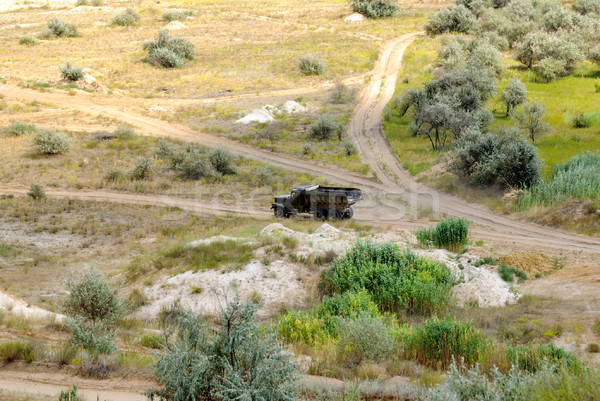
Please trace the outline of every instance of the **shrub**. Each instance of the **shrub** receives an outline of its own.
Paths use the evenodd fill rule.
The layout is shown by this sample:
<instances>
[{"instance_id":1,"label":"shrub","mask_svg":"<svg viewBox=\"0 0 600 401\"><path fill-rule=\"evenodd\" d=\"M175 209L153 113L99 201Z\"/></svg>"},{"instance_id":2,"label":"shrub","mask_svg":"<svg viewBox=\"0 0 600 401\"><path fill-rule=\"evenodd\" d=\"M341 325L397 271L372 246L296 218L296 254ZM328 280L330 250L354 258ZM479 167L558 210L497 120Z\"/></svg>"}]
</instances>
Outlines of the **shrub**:
<instances>
[{"instance_id":1,"label":"shrub","mask_svg":"<svg viewBox=\"0 0 600 401\"><path fill-rule=\"evenodd\" d=\"M189 180L195 180L212 175L212 171L210 162L207 159L206 153L200 149L189 147L185 150L174 154L171 158L171 167L183 178Z\"/></svg>"},{"instance_id":2,"label":"shrub","mask_svg":"<svg viewBox=\"0 0 600 401\"><path fill-rule=\"evenodd\" d=\"M354 319L339 319L339 327L340 339L338 345L341 355L352 364L358 364L364 361L379 362L391 359L391 355L396 346L395 342L384 322L380 317L376 317L365 315L361 315Z\"/></svg>"},{"instance_id":3,"label":"shrub","mask_svg":"<svg viewBox=\"0 0 600 401\"><path fill-rule=\"evenodd\" d=\"M541 134L548 131L550 127L545 121L545 106L540 103L534 102L532 103L525 103L520 111L518 110L511 113L511 118L515 120L519 124L520 128L525 130L533 143L535 143L535 138Z\"/></svg>"},{"instance_id":4,"label":"shrub","mask_svg":"<svg viewBox=\"0 0 600 401\"><path fill-rule=\"evenodd\" d=\"M574 355L553 344L534 344L536 343L513 346L508 346L505 351L507 362L511 365L515 366L521 370L531 372L535 372L544 368L545 364L560 365L566 366L570 369L577 369L581 368L581 364Z\"/></svg>"},{"instance_id":5,"label":"shrub","mask_svg":"<svg viewBox=\"0 0 600 401\"><path fill-rule=\"evenodd\" d=\"M527 279L527 275L522 271L518 269L513 267L509 267L503 264L501 264L498 269L498 273L503 280L508 282L513 283L515 276L518 278L518 282L521 283Z\"/></svg>"},{"instance_id":6,"label":"shrub","mask_svg":"<svg viewBox=\"0 0 600 401\"><path fill-rule=\"evenodd\" d=\"M549 57L546 57L541 60L538 66L538 72L542 78L549 82L557 78L562 76L567 75L567 70L566 61Z\"/></svg>"},{"instance_id":7,"label":"shrub","mask_svg":"<svg viewBox=\"0 0 600 401\"><path fill-rule=\"evenodd\" d=\"M349 141L349 140L344 142L344 154L347 156L351 156L357 153L358 151L356 145L353 143L355 142Z\"/></svg>"},{"instance_id":8,"label":"shrub","mask_svg":"<svg viewBox=\"0 0 600 401\"><path fill-rule=\"evenodd\" d=\"M106 175L105 178L106 181L114 182L118 182L122 181L126 178L126 174L120 169L119 168L116 168L109 170Z\"/></svg>"},{"instance_id":9,"label":"shrub","mask_svg":"<svg viewBox=\"0 0 600 401\"><path fill-rule=\"evenodd\" d=\"M514 107L522 103L526 100L527 96L527 90L524 84L517 78L512 78L503 90L501 95L502 99L506 105L507 109L506 115L507 117Z\"/></svg>"},{"instance_id":10,"label":"shrub","mask_svg":"<svg viewBox=\"0 0 600 401\"><path fill-rule=\"evenodd\" d=\"M518 202L519 208L526 209L534 205L550 205L572 199L583 201L588 200L596 200L600 199L600 154L597 152L586 152L573 157L566 162L558 164L553 168L551 176L549 180L541 181L536 185L530 188L528 192L519 198Z\"/></svg>"},{"instance_id":11,"label":"shrub","mask_svg":"<svg viewBox=\"0 0 600 401\"><path fill-rule=\"evenodd\" d=\"M102 354L108 354L112 352L116 349L114 342L116 335L115 331L110 329L110 325L102 321L93 321L80 318L69 318L67 321L67 328L72 332L71 345L74 349L81 348Z\"/></svg>"},{"instance_id":12,"label":"shrub","mask_svg":"<svg viewBox=\"0 0 600 401\"><path fill-rule=\"evenodd\" d=\"M155 375L160 387L147 393L150 398L157 397L166 401L203 399L209 401L228 399L247 399L285 401L294 399L294 384L296 377L296 367L272 335L259 328L253 319L258 306L251 302L242 305L237 298L221 313L214 331L203 324L200 318L180 309L175 315L174 324L177 329L175 339L166 331L163 352L155 365Z\"/></svg>"},{"instance_id":13,"label":"shrub","mask_svg":"<svg viewBox=\"0 0 600 401\"><path fill-rule=\"evenodd\" d=\"M135 131L131 125L127 124L121 124L115 129L113 133L114 137L115 137L122 140L130 139L135 137Z\"/></svg>"},{"instance_id":14,"label":"shrub","mask_svg":"<svg viewBox=\"0 0 600 401\"><path fill-rule=\"evenodd\" d=\"M415 314L430 314L444 309L450 302L450 291L452 284L451 274L447 267L438 262L417 256L409 250L402 252L395 244L381 244L366 242L358 242L349 249L344 257L334 260L328 269L323 274L323 282L325 293L330 294L340 294L345 292L366 290L381 309L391 311L402 311Z\"/></svg>"},{"instance_id":15,"label":"shrub","mask_svg":"<svg viewBox=\"0 0 600 401\"><path fill-rule=\"evenodd\" d=\"M581 112L573 116L573 117L571 121L572 126L575 128L587 128L593 125L595 117L594 114L590 113Z\"/></svg>"},{"instance_id":16,"label":"shrub","mask_svg":"<svg viewBox=\"0 0 600 401\"><path fill-rule=\"evenodd\" d=\"M471 131L465 134L455 143L453 159L451 163L451 169L461 176L468 178L471 185L482 187L499 184L508 187L527 188L537 183L540 179L541 164L537 156L537 151L535 147L517 134L514 130L510 130L501 135L490 133L484 135L477 131Z\"/></svg>"},{"instance_id":17,"label":"shrub","mask_svg":"<svg viewBox=\"0 0 600 401\"><path fill-rule=\"evenodd\" d=\"M163 158L170 158L176 153L175 147L173 143L167 139L163 138L159 138L155 147L154 151L157 156Z\"/></svg>"},{"instance_id":18,"label":"shrub","mask_svg":"<svg viewBox=\"0 0 600 401\"><path fill-rule=\"evenodd\" d=\"M315 55L307 55L299 58L298 63L298 67L301 73L305 75L324 75L326 68L324 61Z\"/></svg>"},{"instance_id":19,"label":"shrub","mask_svg":"<svg viewBox=\"0 0 600 401\"><path fill-rule=\"evenodd\" d=\"M435 317L426 321L404 335L404 344L406 356L418 362L431 367L446 369L453 360L461 360L468 365L472 365L478 362L485 354L489 344L485 336L469 322L445 319L441 320Z\"/></svg>"},{"instance_id":20,"label":"shrub","mask_svg":"<svg viewBox=\"0 0 600 401\"><path fill-rule=\"evenodd\" d=\"M74 82L78 81L84 78L84 73L82 68L72 65L71 62L67 61L64 66L59 68L62 78L69 81Z\"/></svg>"},{"instance_id":21,"label":"shrub","mask_svg":"<svg viewBox=\"0 0 600 401\"><path fill-rule=\"evenodd\" d=\"M130 176L132 180L144 180L149 179L153 172L152 160L148 158L142 157L138 157L135 165L130 172Z\"/></svg>"},{"instance_id":22,"label":"shrub","mask_svg":"<svg viewBox=\"0 0 600 401\"><path fill-rule=\"evenodd\" d=\"M352 100L353 96L352 92L346 85L341 82L336 82L330 98L330 102L336 104L344 104L348 103Z\"/></svg>"},{"instance_id":23,"label":"shrub","mask_svg":"<svg viewBox=\"0 0 600 401\"><path fill-rule=\"evenodd\" d=\"M71 389L67 390L62 390L60 393L58 401L86 401L83 397L78 394L76 385L75 387L74 385ZM78 3L79 5L79 2L83 0L79 0Z\"/></svg>"},{"instance_id":24,"label":"shrub","mask_svg":"<svg viewBox=\"0 0 600 401\"><path fill-rule=\"evenodd\" d=\"M193 11L191 10L185 10L181 11L165 11L162 15L162 19L166 21L170 21L181 20L185 19L185 18L193 15Z\"/></svg>"},{"instance_id":25,"label":"shrub","mask_svg":"<svg viewBox=\"0 0 600 401\"><path fill-rule=\"evenodd\" d=\"M353 11L361 14L369 18L373 18L373 19L389 17L396 15L398 10L398 6L395 0L350 0Z\"/></svg>"},{"instance_id":26,"label":"shrub","mask_svg":"<svg viewBox=\"0 0 600 401\"><path fill-rule=\"evenodd\" d=\"M263 185L269 185L275 176L275 170L273 166L263 165L256 169L254 173L254 176L258 184Z\"/></svg>"},{"instance_id":27,"label":"shrub","mask_svg":"<svg viewBox=\"0 0 600 401\"><path fill-rule=\"evenodd\" d=\"M188 60L195 60L195 52L193 43L184 38L171 36L167 30L160 30L156 39L152 41L148 41L144 43L143 47L148 53L147 61L154 65L159 65L168 68L180 67Z\"/></svg>"},{"instance_id":28,"label":"shrub","mask_svg":"<svg viewBox=\"0 0 600 401\"><path fill-rule=\"evenodd\" d=\"M452 250L457 250L468 242L468 231L469 221L463 218L449 218L440 221L435 227L421 228L416 231L416 235L418 242L422 245L428 246L432 245L445 248Z\"/></svg>"},{"instance_id":29,"label":"shrub","mask_svg":"<svg viewBox=\"0 0 600 401\"><path fill-rule=\"evenodd\" d=\"M28 191L27 196L34 200L42 200L46 199L46 196L45 191L43 187L37 184L31 184L29 192Z\"/></svg>"},{"instance_id":30,"label":"shrub","mask_svg":"<svg viewBox=\"0 0 600 401\"><path fill-rule=\"evenodd\" d=\"M80 36L77 27L73 24L66 21L62 20L57 17L52 17L48 22L41 32L40 37L44 39L53 39L59 37L76 37Z\"/></svg>"},{"instance_id":31,"label":"shrub","mask_svg":"<svg viewBox=\"0 0 600 401\"><path fill-rule=\"evenodd\" d=\"M336 122L330 117L324 113L312 124L308 127L308 136L312 139L321 141L322 140L328 140L332 138L336 134L340 137L340 133L344 131L343 125Z\"/></svg>"},{"instance_id":32,"label":"shrub","mask_svg":"<svg viewBox=\"0 0 600 401\"><path fill-rule=\"evenodd\" d=\"M71 148L70 140L68 138L64 133L57 132L54 128L47 128L45 129L41 129L33 136L33 145L37 154L42 155L52 155L67 153Z\"/></svg>"},{"instance_id":33,"label":"shrub","mask_svg":"<svg viewBox=\"0 0 600 401\"><path fill-rule=\"evenodd\" d=\"M122 12L115 15L112 20L111 25L116 26L132 26L138 23L140 19L140 15L136 11L131 8L127 8L126 10Z\"/></svg>"},{"instance_id":34,"label":"shrub","mask_svg":"<svg viewBox=\"0 0 600 401\"><path fill-rule=\"evenodd\" d=\"M29 123L21 121L11 121L7 127L4 130L5 135L15 137L25 135L32 135L37 133L38 129L37 125L33 123Z\"/></svg>"},{"instance_id":35,"label":"shrub","mask_svg":"<svg viewBox=\"0 0 600 401\"><path fill-rule=\"evenodd\" d=\"M583 15L591 14L595 14L596 16L600 16L600 1L596 0L576 0L572 5L572 9L579 13Z\"/></svg>"},{"instance_id":36,"label":"shrub","mask_svg":"<svg viewBox=\"0 0 600 401\"><path fill-rule=\"evenodd\" d=\"M21 45L28 46L32 46L37 45L41 42L39 40L29 35L24 35L19 38L19 44Z\"/></svg>"},{"instance_id":37,"label":"shrub","mask_svg":"<svg viewBox=\"0 0 600 401\"><path fill-rule=\"evenodd\" d=\"M212 166L217 173L225 175L232 174L236 174L237 171L235 166L233 164L233 155L228 150L218 147L211 150L208 154L208 158Z\"/></svg>"},{"instance_id":38,"label":"shrub","mask_svg":"<svg viewBox=\"0 0 600 401\"><path fill-rule=\"evenodd\" d=\"M430 35L442 34L447 32L464 33L468 33L474 25L476 20L471 11L462 5L455 6L451 5L444 9L440 10L433 14L425 25L426 32Z\"/></svg>"}]
</instances>

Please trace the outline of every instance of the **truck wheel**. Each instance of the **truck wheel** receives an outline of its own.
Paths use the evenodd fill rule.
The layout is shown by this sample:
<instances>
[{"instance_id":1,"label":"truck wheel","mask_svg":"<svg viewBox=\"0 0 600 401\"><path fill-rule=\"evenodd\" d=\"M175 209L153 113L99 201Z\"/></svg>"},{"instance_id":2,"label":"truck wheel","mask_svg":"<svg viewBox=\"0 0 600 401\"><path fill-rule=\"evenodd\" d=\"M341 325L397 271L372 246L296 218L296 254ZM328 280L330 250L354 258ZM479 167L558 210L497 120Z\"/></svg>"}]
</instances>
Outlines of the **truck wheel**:
<instances>
[{"instance_id":1,"label":"truck wheel","mask_svg":"<svg viewBox=\"0 0 600 401\"><path fill-rule=\"evenodd\" d=\"M276 207L274 210L274 216L277 218L282 218L286 217L286 214L283 208L280 207Z\"/></svg>"},{"instance_id":2,"label":"truck wheel","mask_svg":"<svg viewBox=\"0 0 600 401\"><path fill-rule=\"evenodd\" d=\"M317 220L323 220L327 217L325 209L317 208L313 213L314 219Z\"/></svg>"},{"instance_id":3,"label":"truck wheel","mask_svg":"<svg viewBox=\"0 0 600 401\"><path fill-rule=\"evenodd\" d=\"M342 215L340 211L335 209L330 209L328 212L328 219L333 221L340 220L342 217Z\"/></svg>"},{"instance_id":4,"label":"truck wheel","mask_svg":"<svg viewBox=\"0 0 600 401\"><path fill-rule=\"evenodd\" d=\"M350 206L350 208L347 208L343 216L346 219L351 219L353 216L353 210Z\"/></svg>"}]
</instances>

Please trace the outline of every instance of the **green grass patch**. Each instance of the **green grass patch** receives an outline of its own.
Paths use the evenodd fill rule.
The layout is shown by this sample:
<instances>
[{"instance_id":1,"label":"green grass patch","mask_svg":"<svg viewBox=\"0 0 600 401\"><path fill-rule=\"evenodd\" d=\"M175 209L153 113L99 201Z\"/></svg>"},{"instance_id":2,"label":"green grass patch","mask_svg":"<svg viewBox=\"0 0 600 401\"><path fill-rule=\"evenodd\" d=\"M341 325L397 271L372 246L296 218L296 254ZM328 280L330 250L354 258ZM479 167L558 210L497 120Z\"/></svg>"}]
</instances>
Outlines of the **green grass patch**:
<instances>
[{"instance_id":1,"label":"green grass patch","mask_svg":"<svg viewBox=\"0 0 600 401\"><path fill-rule=\"evenodd\" d=\"M191 246L187 243L182 242L162 250L154 261L155 268L170 268L181 265L186 269L190 268L195 271L200 270L207 270L223 268L232 269L238 269L249 262L252 258L255 246L234 240L226 240Z\"/></svg>"},{"instance_id":2,"label":"green grass patch","mask_svg":"<svg viewBox=\"0 0 600 401\"><path fill-rule=\"evenodd\" d=\"M459 251L462 246L466 245L468 238L468 231L469 221L463 218L447 218L449 219L440 220L436 226L418 229L415 234L420 245L433 246L440 248L445 248L451 251L455 252Z\"/></svg>"},{"instance_id":3,"label":"green grass patch","mask_svg":"<svg viewBox=\"0 0 600 401\"><path fill-rule=\"evenodd\" d=\"M526 273L516 268L507 266L505 264L501 264L498 269L498 272L500 276L504 281L512 283L514 282L515 277L517 277L519 283L521 283L528 279Z\"/></svg>"},{"instance_id":4,"label":"green grass patch","mask_svg":"<svg viewBox=\"0 0 600 401\"><path fill-rule=\"evenodd\" d=\"M0 243L0 257L6 257L19 255L21 252L20 250L9 245L8 244Z\"/></svg>"}]
</instances>

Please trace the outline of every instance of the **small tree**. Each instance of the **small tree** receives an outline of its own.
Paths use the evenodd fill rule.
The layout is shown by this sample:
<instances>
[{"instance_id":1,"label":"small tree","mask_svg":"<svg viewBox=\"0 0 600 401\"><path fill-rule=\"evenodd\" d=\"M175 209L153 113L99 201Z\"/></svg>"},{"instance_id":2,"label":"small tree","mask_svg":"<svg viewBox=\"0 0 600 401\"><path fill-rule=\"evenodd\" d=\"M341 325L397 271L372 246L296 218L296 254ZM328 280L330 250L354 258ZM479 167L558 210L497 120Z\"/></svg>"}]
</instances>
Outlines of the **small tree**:
<instances>
[{"instance_id":1,"label":"small tree","mask_svg":"<svg viewBox=\"0 0 600 401\"><path fill-rule=\"evenodd\" d=\"M34 200L42 200L46 199L46 194L44 188L38 184L31 184L29 192L28 191L27 196Z\"/></svg>"},{"instance_id":2,"label":"small tree","mask_svg":"<svg viewBox=\"0 0 600 401\"><path fill-rule=\"evenodd\" d=\"M60 67L59 68L62 78L69 81L74 82L81 80L85 75L82 68L75 66L69 61L67 61L64 66Z\"/></svg>"},{"instance_id":3,"label":"small tree","mask_svg":"<svg viewBox=\"0 0 600 401\"><path fill-rule=\"evenodd\" d=\"M66 153L71 149L71 145L70 141L66 135L57 131L53 128L46 128L38 131L33 138L33 145L37 154L42 155L53 155Z\"/></svg>"},{"instance_id":4,"label":"small tree","mask_svg":"<svg viewBox=\"0 0 600 401\"><path fill-rule=\"evenodd\" d=\"M212 329L204 324L200 318L187 311L178 308L171 312L173 326L164 333L163 353L156 363L155 375L160 387L147 393L151 401L157 398L164 401L204 400L208 401L227 400L247 400L294 401L294 384L296 377L296 368L277 341L274 335L259 329L254 320L257 305L251 302L243 304L237 299L221 312L216 329Z\"/></svg>"},{"instance_id":5,"label":"small tree","mask_svg":"<svg viewBox=\"0 0 600 401\"><path fill-rule=\"evenodd\" d=\"M130 174L131 179L136 180L144 180L149 179L153 172L152 160L144 157L137 158L137 160L135 165L131 171Z\"/></svg>"},{"instance_id":6,"label":"small tree","mask_svg":"<svg viewBox=\"0 0 600 401\"><path fill-rule=\"evenodd\" d=\"M218 147L217 147L208 152L208 157L212 166L217 173L225 175L232 174L236 174L237 172L236 168L233 163L233 155L228 150Z\"/></svg>"},{"instance_id":7,"label":"small tree","mask_svg":"<svg viewBox=\"0 0 600 401\"><path fill-rule=\"evenodd\" d=\"M350 0L353 11L361 14L369 18L373 18L373 19L389 17L396 15L398 10L398 6L395 0Z\"/></svg>"},{"instance_id":8,"label":"small tree","mask_svg":"<svg viewBox=\"0 0 600 401\"><path fill-rule=\"evenodd\" d=\"M526 100L527 96L527 90L524 84L517 78L512 78L503 90L501 95L502 99L505 103L507 108L506 117L514 108L514 107L522 103Z\"/></svg>"},{"instance_id":9,"label":"small tree","mask_svg":"<svg viewBox=\"0 0 600 401\"><path fill-rule=\"evenodd\" d=\"M315 140L326 140L330 139L337 133L339 138L344 130L343 125L336 122L330 117L327 115L323 114L309 127L308 132L309 137Z\"/></svg>"},{"instance_id":10,"label":"small tree","mask_svg":"<svg viewBox=\"0 0 600 401\"><path fill-rule=\"evenodd\" d=\"M532 102L534 103L525 103L521 110L512 112L510 117L518 123L520 128L526 131L533 144L536 138L540 134L548 131L551 127L544 121L545 107L542 103Z\"/></svg>"},{"instance_id":11,"label":"small tree","mask_svg":"<svg viewBox=\"0 0 600 401\"><path fill-rule=\"evenodd\" d=\"M116 14L113 18L111 25L116 26L132 26L138 23L140 19L140 15L136 11L131 8L127 8L126 10L120 13Z\"/></svg>"},{"instance_id":12,"label":"small tree","mask_svg":"<svg viewBox=\"0 0 600 401\"><path fill-rule=\"evenodd\" d=\"M464 33L468 33L475 24L476 20L474 16L469 9L462 5L454 6L452 5L433 14L425 25L426 32L430 35L442 34L447 32Z\"/></svg>"}]
</instances>

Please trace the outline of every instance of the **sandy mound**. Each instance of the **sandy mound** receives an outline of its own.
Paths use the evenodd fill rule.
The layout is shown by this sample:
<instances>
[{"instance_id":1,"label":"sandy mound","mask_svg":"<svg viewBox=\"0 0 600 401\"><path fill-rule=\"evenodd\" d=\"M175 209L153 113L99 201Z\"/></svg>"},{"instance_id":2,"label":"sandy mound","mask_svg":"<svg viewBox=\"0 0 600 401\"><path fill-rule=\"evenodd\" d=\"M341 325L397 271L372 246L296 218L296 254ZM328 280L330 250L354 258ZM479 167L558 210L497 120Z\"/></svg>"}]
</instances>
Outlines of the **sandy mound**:
<instances>
[{"instance_id":1,"label":"sandy mound","mask_svg":"<svg viewBox=\"0 0 600 401\"><path fill-rule=\"evenodd\" d=\"M514 267L525 272L529 276L533 276L537 274L546 274L555 270L555 265L553 259L543 255L533 252L518 251L498 258L497 261L500 264L505 264L508 266Z\"/></svg>"},{"instance_id":2,"label":"sandy mound","mask_svg":"<svg viewBox=\"0 0 600 401\"><path fill-rule=\"evenodd\" d=\"M324 223L314 231L315 234L319 234L334 235L341 233L342 232L338 229L326 223Z\"/></svg>"},{"instance_id":3,"label":"sandy mound","mask_svg":"<svg viewBox=\"0 0 600 401\"><path fill-rule=\"evenodd\" d=\"M362 14L356 13L354 13L344 18L344 21L349 22L360 22L365 20L365 18Z\"/></svg>"},{"instance_id":4,"label":"sandy mound","mask_svg":"<svg viewBox=\"0 0 600 401\"><path fill-rule=\"evenodd\" d=\"M244 117L236 121L236 123L246 124L255 123L264 123L274 121L274 118L267 112L260 109L256 109Z\"/></svg>"},{"instance_id":5,"label":"sandy mound","mask_svg":"<svg viewBox=\"0 0 600 401\"><path fill-rule=\"evenodd\" d=\"M210 237L205 239L192 241L187 244L187 246L191 247L195 247L201 245L210 244L214 242L238 241L244 240L242 238L226 236L222 235L218 235L216 236Z\"/></svg>"},{"instance_id":6,"label":"sandy mound","mask_svg":"<svg viewBox=\"0 0 600 401\"><path fill-rule=\"evenodd\" d=\"M55 319L60 322L64 321L67 318L61 314L57 314L29 304L23 300L17 297L0 291L0 311L7 311L15 315L19 315L29 319Z\"/></svg>"},{"instance_id":7,"label":"sandy mound","mask_svg":"<svg viewBox=\"0 0 600 401\"><path fill-rule=\"evenodd\" d=\"M293 230L286 227L279 223L272 223L263 228L260 232L262 234L271 234L279 232L282 233L290 235L296 234L297 232Z\"/></svg>"},{"instance_id":8,"label":"sandy mound","mask_svg":"<svg viewBox=\"0 0 600 401\"><path fill-rule=\"evenodd\" d=\"M163 27L162 29L172 30L176 30L189 29L189 27L179 21L173 21Z\"/></svg>"},{"instance_id":9,"label":"sandy mound","mask_svg":"<svg viewBox=\"0 0 600 401\"><path fill-rule=\"evenodd\" d=\"M288 101L282 106L282 110L291 115L292 114L302 113L306 111L306 108L300 104L294 101Z\"/></svg>"},{"instance_id":10,"label":"sandy mound","mask_svg":"<svg viewBox=\"0 0 600 401\"><path fill-rule=\"evenodd\" d=\"M483 267L477 268L476 267L465 268L463 276L465 282L457 285L453 287L453 293L456 298L459 307L463 307L470 304L480 307L488 307L503 306L515 302L519 299L506 283L500 278L498 274Z\"/></svg>"}]
</instances>

